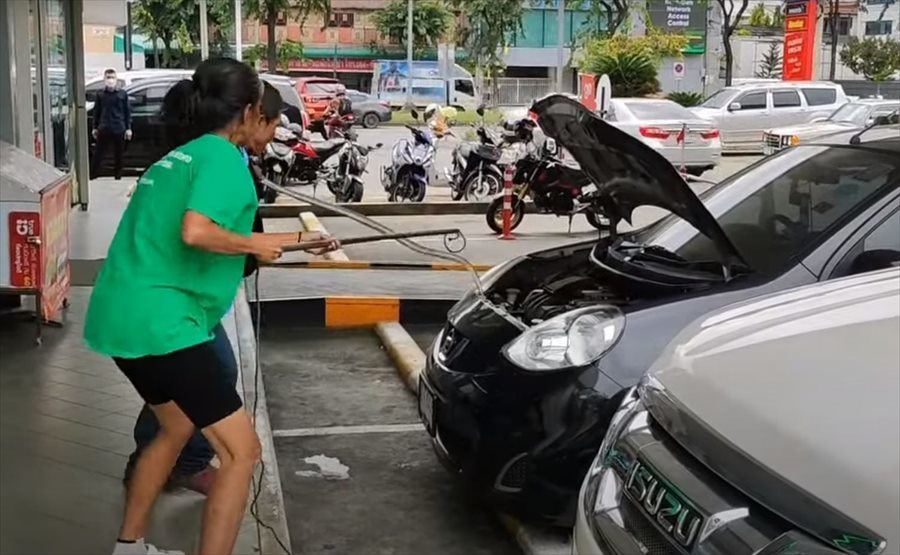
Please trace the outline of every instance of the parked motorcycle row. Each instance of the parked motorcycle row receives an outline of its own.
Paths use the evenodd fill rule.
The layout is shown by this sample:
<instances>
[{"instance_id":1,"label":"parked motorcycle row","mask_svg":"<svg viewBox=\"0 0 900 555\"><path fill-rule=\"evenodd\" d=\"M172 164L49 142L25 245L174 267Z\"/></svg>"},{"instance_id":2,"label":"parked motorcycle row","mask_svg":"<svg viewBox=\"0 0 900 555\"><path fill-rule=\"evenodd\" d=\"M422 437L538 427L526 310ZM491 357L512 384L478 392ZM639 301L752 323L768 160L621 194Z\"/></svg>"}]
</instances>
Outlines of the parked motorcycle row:
<instances>
[{"instance_id":1,"label":"parked motorcycle row","mask_svg":"<svg viewBox=\"0 0 900 555\"><path fill-rule=\"evenodd\" d=\"M283 117L281 125L277 128L274 140L268 145L261 166L267 178L284 186L318 186L324 183L334 196L336 202L346 203L359 202L363 199L364 188L362 176L367 171L368 155L372 150L382 147L381 143L371 146L365 146L359 143L357 133L351 128L354 122L352 114L332 116L324 125L326 140L319 143L303 138L303 130L299 125L289 122ZM275 191L267 191L264 201L270 203L275 201Z\"/></svg>"}]
</instances>

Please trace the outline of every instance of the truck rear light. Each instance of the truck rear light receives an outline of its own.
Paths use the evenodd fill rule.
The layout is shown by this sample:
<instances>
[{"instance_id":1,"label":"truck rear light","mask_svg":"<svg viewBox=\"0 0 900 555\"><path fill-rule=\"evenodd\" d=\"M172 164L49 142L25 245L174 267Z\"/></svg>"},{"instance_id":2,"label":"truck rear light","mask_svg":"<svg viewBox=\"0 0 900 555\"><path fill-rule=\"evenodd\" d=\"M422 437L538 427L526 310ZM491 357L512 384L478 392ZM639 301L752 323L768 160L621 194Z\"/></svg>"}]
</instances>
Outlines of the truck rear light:
<instances>
[{"instance_id":1,"label":"truck rear light","mask_svg":"<svg viewBox=\"0 0 900 555\"><path fill-rule=\"evenodd\" d=\"M701 138L708 140L719 138L720 134L718 129L714 129L710 130L701 132Z\"/></svg>"},{"instance_id":2,"label":"truck rear light","mask_svg":"<svg viewBox=\"0 0 900 555\"><path fill-rule=\"evenodd\" d=\"M664 130L657 127L640 127L639 132L641 136L648 138L665 140L670 136L669 132Z\"/></svg>"}]
</instances>

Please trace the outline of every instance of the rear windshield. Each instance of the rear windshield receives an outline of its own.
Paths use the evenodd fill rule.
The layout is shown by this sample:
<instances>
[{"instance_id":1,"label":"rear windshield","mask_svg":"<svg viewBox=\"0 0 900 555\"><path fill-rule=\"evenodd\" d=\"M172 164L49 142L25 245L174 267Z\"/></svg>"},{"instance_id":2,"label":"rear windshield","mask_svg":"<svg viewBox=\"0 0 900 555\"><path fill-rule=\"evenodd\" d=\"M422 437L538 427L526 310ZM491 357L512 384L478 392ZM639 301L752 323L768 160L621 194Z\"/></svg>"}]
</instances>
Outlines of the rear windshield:
<instances>
[{"instance_id":1,"label":"rear windshield","mask_svg":"<svg viewBox=\"0 0 900 555\"><path fill-rule=\"evenodd\" d=\"M770 273L781 271L874 200L900 184L900 157L895 153L843 146L800 146L785 151L716 186L708 195L702 195L705 205L748 264L757 272ZM696 261L718 259L717 251L711 241L677 216L639 234L641 241L659 245L676 252L684 258Z\"/></svg>"},{"instance_id":2,"label":"rear windshield","mask_svg":"<svg viewBox=\"0 0 900 555\"><path fill-rule=\"evenodd\" d=\"M638 120L687 120L696 118L687 109L673 102L626 102L624 104L635 116Z\"/></svg>"},{"instance_id":3,"label":"rear windshield","mask_svg":"<svg viewBox=\"0 0 900 555\"><path fill-rule=\"evenodd\" d=\"M317 95L335 95L342 87L342 85L338 83L326 82L309 82L305 84L306 93Z\"/></svg>"},{"instance_id":4,"label":"rear windshield","mask_svg":"<svg viewBox=\"0 0 900 555\"><path fill-rule=\"evenodd\" d=\"M704 101L701 105L702 107L711 108L721 108L727 105L737 92L736 89L730 88L722 88Z\"/></svg>"},{"instance_id":5,"label":"rear windshield","mask_svg":"<svg viewBox=\"0 0 900 555\"><path fill-rule=\"evenodd\" d=\"M297 107L302 109L304 106L300 97L293 86L286 82L270 82L279 93L281 96L283 102L289 105Z\"/></svg>"}]
</instances>

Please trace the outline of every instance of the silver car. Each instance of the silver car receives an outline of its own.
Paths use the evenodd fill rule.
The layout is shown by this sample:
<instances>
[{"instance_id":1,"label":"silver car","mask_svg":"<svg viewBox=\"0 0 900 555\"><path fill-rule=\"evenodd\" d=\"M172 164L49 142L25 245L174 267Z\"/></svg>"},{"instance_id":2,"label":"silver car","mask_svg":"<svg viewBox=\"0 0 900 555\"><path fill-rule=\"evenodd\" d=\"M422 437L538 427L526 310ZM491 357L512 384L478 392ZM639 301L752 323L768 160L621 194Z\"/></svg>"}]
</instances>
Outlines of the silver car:
<instances>
[{"instance_id":1,"label":"silver car","mask_svg":"<svg viewBox=\"0 0 900 555\"><path fill-rule=\"evenodd\" d=\"M781 126L767 130L764 134L764 154L769 155L773 154L781 149L815 140L834 133L859 129L875 122L877 117L894 115L900 111L900 101L896 100L870 99L863 99L846 103L827 117L817 118L806 124L787 126Z\"/></svg>"},{"instance_id":2,"label":"silver car","mask_svg":"<svg viewBox=\"0 0 900 555\"><path fill-rule=\"evenodd\" d=\"M638 388L629 391L615 416L581 491L572 551L584 555L607 554L671 553L867 555L900 553L900 270L892 268L786 291L724 308L698 319L671 342Z\"/></svg>"},{"instance_id":3,"label":"silver car","mask_svg":"<svg viewBox=\"0 0 900 555\"><path fill-rule=\"evenodd\" d=\"M688 110L675 102L663 99L623 98L611 99L609 110L605 119L610 123L644 142L660 153L677 168L684 166L689 173L698 175L716 166L719 162L722 150L718 131L713 124L693 114ZM680 137L684 130L684 138Z\"/></svg>"},{"instance_id":4,"label":"silver car","mask_svg":"<svg viewBox=\"0 0 900 555\"><path fill-rule=\"evenodd\" d=\"M752 82L744 85L724 88L715 93L699 106L690 109L694 114L713 123L720 131L723 152L761 152L763 148L763 132L775 126L801 124L822 117L826 117L848 101L841 85L828 82Z\"/></svg>"}]
</instances>

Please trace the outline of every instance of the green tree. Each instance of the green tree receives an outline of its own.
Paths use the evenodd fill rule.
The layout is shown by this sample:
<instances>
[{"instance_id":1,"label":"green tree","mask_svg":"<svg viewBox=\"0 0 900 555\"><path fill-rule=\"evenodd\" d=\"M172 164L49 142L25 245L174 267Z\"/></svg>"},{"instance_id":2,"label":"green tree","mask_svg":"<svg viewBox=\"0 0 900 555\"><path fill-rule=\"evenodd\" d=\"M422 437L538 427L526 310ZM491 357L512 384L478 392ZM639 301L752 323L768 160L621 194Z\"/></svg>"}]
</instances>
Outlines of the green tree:
<instances>
[{"instance_id":1,"label":"green tree","mask_svg":"<svg viewBox=\"0 0 900 555\"><path fill-rule=\"evenodd\" d=\"M591 40L585 43L578 64L580 70L598 75L608 74L614 96L645 96L659 91L658 71L662 57L680 57L683 49L687 47L690 39L683 35L668 34L648 27L647 34L638 37L619 35L608 38Z\"/></svg>"},{"instance_id":2,"label":"green tree","mask_svg":"<svg viewBox=\"0 0 900 555\"><path fill-rule=\"evenodd\" d=\"M830 46L829 80L834 80L836 76L836 66L838 58L839 30L839 26L842 10L857 11L865 11L867 0L824 0L819 5L821 10L820 15L824 14L825 18L825 26L831 41Z\"/></svg>"},{"instance_id":3,"label":"green tree","mask_svg":"<svg viewBox=\"0 0 900 555\"><path fill-rule=\"evenodd\" d=\"M771 20L771 27L778 29L783 29L784 25L784 15L783 10L781 5L777 5L774 9Z\"/></svg>"},{"instance_id":4,"label":"green tree","mask_svg":"<svg viewBox=\"0 0 900 555\"><path fill-rule=\"evenodd\" d=\"M453 5L460 13L463 22L458 30L457 40L466 50L469 56L476 62L476 81L481 85L483 75L494 77L501 75L505 67L504 52L509 43L509 39L521 30L521 22L526 4L520 0L451 0ZM495 100L498 96L496 90L491 96ZM492 81L496 88L497 81L495 77Z\"/></svg>"},{"instance_id":5,"label":"green tree","mask_svg":"<svg viewBox=\"0 0 900 555\"><path fill-rule=\"evenodd\" d=\"M174 67L177 56L179 62L185 53L190 53L193 49L193 45L190 40L175 40L189 38L188 20L195 16L198 6L191 0L140 0L133 5L132 16L135 27L142 32L148 35L154 47L156 67ZM163 52L161 61L158 50L158 42L162 42ZM174 51L177 43L178 52Z\"/></svg>"},{"instance_id":6,"label":"green tree","mask_svg":"<svg viewBox=\"0 0 900 555\"><path fill-rule=\"evenodd\" d=\"M415 53L419 54L427 48L436 46L441 39L446 35L451 26L452 14L441 2L431 0L419 1L414 2L413 21L413 48ZM408 6L406 0L394 0L386 6L373 14L372 19L379 33L396 41L405 46L407 41L407 26Z\"/></svg>"},{"instance_id":7,"label":"green tree","mask_svg":"<svg viewBox=\"0 0 900 555\"><path fill-rule=\"evenodd\" d=\"M723 45L724 55L723 59L725 72L725 82L726 86L731 86L733 79L733 61L734 55L731 40L749 4L749 0L716 0L720 8L722 17L721 30Z\"/></svg>"},{"instance_id":8,"label":"green tree","mask_svg":"<svg viewBox=\"0 0 900 555\"><path fill-rule=\"evenodd\" d=\"M874 37L868 37L862 40L852 36L849 41L840 52L840 60L852 71L868 80L878 82L890 80L900 69L900 41L890 38L881 39Z\"/></svg>"},{"instance_id":9,"label":"green tree","mask_svg":"<svg viewBox=\"0 0 900 555\"><path fill-rule=\"evenodd\" d=\"M749 25L753 27L767 27L771 25L771 21L764 5L760 3L755 5L751 11L749 19Z\"/></svg>"},{"instance_id":10,"label":"green tree","mask_svg":"<svg viewBox=\"0 0 900 555\"><path fill-rule=\"evenodd\" d=\"M605 31L604 36L609 37L614 36L628 18L630 11L629 0L586 0L566 0L568 6L574 9L584 9L586 6L591 16L591 22L601 24L605 27ZM555 4L554 0L545 0L550 4ZM589 38L597 38L599 37L589 35Z\"/></svg>"},{"instance_id":11,"label":"green tree","mask_svg":"<svg viewBox=\"0 0 900 555\"><path fill-rule=\"evenodd\" d=\"M783 60L779 43L771 42L768 50L763 56L759 63L758 68L754 75L758 78L773 79L781 79L783 70Z\"/></svg>"},{"instance_id":12,"label":"green tree","mask_svg":"<svg viewBox=\"0 0 900 555\"><path fill-rule=\"evenodd\" d=\"M276 39L276 29L279 15L305 23L310 14L317 13L324 14L326 22L330 14L331 6L330 0L242 0L242 6L246 11L248 17L255 18L266 23L267 33L266 55L267 67L271 72L279 66L278 46Z\"/></svg>"},{"instance_id":13,"label":"green tree","mask_svg":"<svg viewBox=\"0 0 900 555\"><path fill-rule=\"evenodd\" d=\"M287 41L283 41L278 44L278 53L279 67L283 72L287 73L290 68L290 62L294 60L302 60L303 58L304 48L302 43L288 40Z\"/></svg>"}]
</instances>

